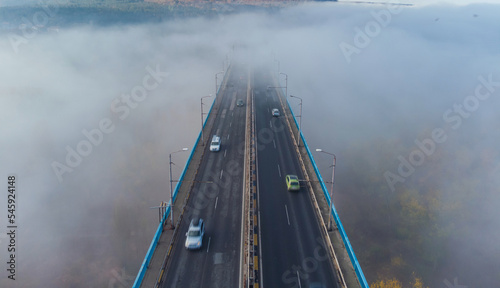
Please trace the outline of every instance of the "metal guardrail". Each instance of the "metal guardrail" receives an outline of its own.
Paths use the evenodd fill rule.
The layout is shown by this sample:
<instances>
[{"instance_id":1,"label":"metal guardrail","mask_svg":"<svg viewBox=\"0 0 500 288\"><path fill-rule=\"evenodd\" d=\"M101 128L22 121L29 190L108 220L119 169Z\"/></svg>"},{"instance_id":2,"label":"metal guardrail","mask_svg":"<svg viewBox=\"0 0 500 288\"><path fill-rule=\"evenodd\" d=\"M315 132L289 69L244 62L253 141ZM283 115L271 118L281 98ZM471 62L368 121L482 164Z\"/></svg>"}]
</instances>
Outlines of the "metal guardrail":
<instances>
[{"instance_id":1,"label":"metal guardrail","mask_svg":"<svg viewBox=\"0 0 500 288\"><path fill-rule=\"evenodd\" d=\"M332 214L343 241L352 264L354 268L359 282L362 288L370 288L363 273L352 247L335 208L334 203L331 204L332 209L330 212ZM331 203L330 195L323 179L316 164L313 156L301 131L300 132L300 136L302 140L317 176L319 180L326 199L329 205ZM295 123L298 129L299 125L290 104L287 97L286 101L291 112Z\"/></svg>"},{"instance_id":2,"label":"metal guardrail","mask_svg":"<svg viewBox=\"0 0 500 288\"><path fill-rule=\"evenodd\" d=\"M141 284L157 245L163 231L163 227L166 220L170 214L171 206L168 206L164 214L155 234L141 266L137 276L132 287L135 288L139 288ZM179 189L182 183L184 177L194 154L195 150L196 149L192 149L188 159L174 190L172 203L175 202L176 197ZM216 92L216 96L212 104L205 120L203 124L203 130L208 120L213 107L218 99L219 92L223 85L221 84ZM198 136L193 147L197 147L201 137L201 130ZM225 78L230 67L230 65L224 74L222 83L224 83Z\"/></svg>"}]
</instances>

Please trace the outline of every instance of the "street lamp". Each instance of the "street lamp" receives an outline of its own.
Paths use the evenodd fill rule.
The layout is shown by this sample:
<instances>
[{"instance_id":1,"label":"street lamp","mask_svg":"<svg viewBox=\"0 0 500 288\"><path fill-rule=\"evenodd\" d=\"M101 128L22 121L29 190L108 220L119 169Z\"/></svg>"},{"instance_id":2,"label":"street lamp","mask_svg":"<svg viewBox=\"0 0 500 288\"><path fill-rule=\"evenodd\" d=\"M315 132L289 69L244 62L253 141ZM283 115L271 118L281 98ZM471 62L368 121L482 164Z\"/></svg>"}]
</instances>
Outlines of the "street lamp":
<instances>
[{"instance_id":1,"label":"street lamp","mask_svg":"<svg viewBox=\"0 0 500 288\"><path fill-rule=\"evenodd\" d=\"M287 93L287 89L288 75L284 73L280 72L279 74L285 75L286 84L285 87L286 91L285 89L285 98L286 98L288 94Z\"/></svg>"},{"instance_id":2,"label":"street lamp","mask_svg":"<svg viewBox=\"0 0 500 288\"><path fill-rule=\"evenodd\" d=\"M223 70L225 71L229 68L230 64L230 62L229 53L226 53L225 58L223 65Z\"/></svg>"},{"instance_id":3,"label":"street lamp","mask_svg":"<svg viewBox=\"0 0 500 288\"><path fill-rule=\"evenodd\" d=\"M203 109L203 98L211 97L213 95L209 94L211 95L201 97L200 101L201 103L201 138L202 146L204 145L203 128L203 114L204 116Z\"/></svg>"},{"instance_id":4,"label":"street lamp","mask_svg":"<svg viewBox=\"0 0 500 288\"><path fill-rule=\"evenodd\" d=\"M316 149L317 152L320 152L333 156L333 163L332 168L333 166L332 173L331 187L330 198L329 213L328 230L331 231L331 224L332 208L333 196L334 182L335 168L336 162L336 158L335 154L324 151L321 149Z\"/></svg>"},{"instance_id":5,"label":"street lamp","mask_svg":"<svg viewBox=\"0 0 500 288\"><path fill-rule=\"evenodd\" d=\"M218 90L217 92L218 81L218 74L223 74L226 72L222 71L215 74L215 93L216 97L217 95Z\"/></svg>"},{"instance_id":6,"label":"street lamp","mask_svg":"<svg viewBox=\"0 0 500 288\"><path fill-rule=\"evenodd\" d=\"M171 220L171 228L175 230L174 221L173 200L173 187L172 182L173 184L172 175L172 164L174 164L172 161L172 154L173 154L186 151L189 149L187 148L183 148L180 150L176 151L169 154L169 164L170 170L169 168L170 180L170 194Z\"/></svg>"},{"instance_id":7,"label":"street lamp","mask_svg":"<svg viewBox=\"0 0 500 288\"><path fill-rule=\"evenodd\" d=\"M302 98L296 96L290 95L291 98L296 98L300 100L300 116L297 116L301 118L299 120L299 124L298 141L298 146L300 146L300 141L301 127L302 111Z\"/></svg>"}]
</instances>

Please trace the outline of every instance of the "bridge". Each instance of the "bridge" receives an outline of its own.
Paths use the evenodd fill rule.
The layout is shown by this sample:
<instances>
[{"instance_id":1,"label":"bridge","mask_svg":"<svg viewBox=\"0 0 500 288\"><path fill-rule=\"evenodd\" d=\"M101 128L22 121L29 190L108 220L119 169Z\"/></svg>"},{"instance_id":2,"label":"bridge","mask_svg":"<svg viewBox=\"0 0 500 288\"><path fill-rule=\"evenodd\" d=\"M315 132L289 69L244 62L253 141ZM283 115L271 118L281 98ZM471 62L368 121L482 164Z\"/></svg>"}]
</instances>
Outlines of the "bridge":
<instances>
[{"instance_id":1,"label":"bridge","mask_svg":"<svg viewBox=\"0 0 500 288\"><path fill-rule=\"evenodd\" d=\"M286 83L283 87L279 80L280 75L264 67L253 67L243 64L231 64L225 71L220 86L216 78L217 94L204 120L202 115L203 128L195 143L184 169L173 191L173 205L162 206L162 218L134 283L133 287L232 287L258 288L297 287L369 287L334 206L330 204L330 194L320 173L305 139L300 130L300 126L288 102ZM201 248L197 250L186 250L184 244L191 219L196 217L203 218L205 225L205 233ZM289 174L297 175L300 181L300 190L288 192L284 177ZM221 149L217 153L209 150L212 135L221 136ZM278 109L280 116L272 115L272 109ZM237 101L243 99L243 105Z\"/></svg>"}]
</instances>

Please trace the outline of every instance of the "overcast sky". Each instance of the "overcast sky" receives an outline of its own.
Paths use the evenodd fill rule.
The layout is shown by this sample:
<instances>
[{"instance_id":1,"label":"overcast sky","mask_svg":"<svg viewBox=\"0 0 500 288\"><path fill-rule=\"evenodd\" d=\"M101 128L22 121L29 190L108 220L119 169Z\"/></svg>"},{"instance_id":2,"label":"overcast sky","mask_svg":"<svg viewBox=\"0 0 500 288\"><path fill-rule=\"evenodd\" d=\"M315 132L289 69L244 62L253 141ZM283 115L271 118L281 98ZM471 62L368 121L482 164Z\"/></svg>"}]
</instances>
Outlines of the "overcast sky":
<instances>
[{"instance_id":1,"label":"overcast sky","mask_svg":"<svg viewBox=\"0 0 500 288\"><path fill-rule=\"evenodd\" d=\"M384 167L372 173L382 178L387 170L397 174L399 156L408 158L415 148L414 141L430 138L434 129L443 128L448 139L435 147L467 156L465 160L440 163L443 167L463 165L470 174L456 176L474 181L498 181L500 170L498 166L498 86L484 86L480 92L490 92L491 98L469 98L479 85L500 80L498 5L484 4L453 6L442 1L418 1L444 4L413 7L388 7L381 5L338 5L334 3L306 4L272 14L240 14L208 19L192 19L147 26L61 28L59 32L36 33L25 39L21 31L0 37L0 173L4 180L12 173L18 176L19 274L19 286L50 286L76 282L76 271L85 270L99 277L91 285L106 283L123 267L134 277L156 228L157 212L148 208L168 199L168 153L192 146L199 132L199 98L214 93L214 75L222 69L223 62L236 42L249 62L261 62L276 68L273 56L280 61L280 71L288 74L289 93L303 98L303 131L312 147L322 147L338 154L339 161L353 146L362 147L369 167ZM495 244L499 240L498 189L491 185L478 209L483 226L477 226L478 237L468 239L486 260L476 259L481 267L499 252ZM372 163L380 159L369 143L384 143L400 141L410 148L386 155L385 163ZM188 154L175 154L175 173L180 173ZM0 197L0 220L5 223L7 198ZM443 179L440 188L451 193L455 179ZM0 256L6 257L4 228L0 232ZM453 109L456 103L469 106L467 117ZM470 167L475 158L489 160L489 166ZM459 267L445 276L451 279L465 272ZM394 183L396 190L413 180L410 174L404 182ZM471 255L457 252L456 261L464 261ZM4 285L7 272L2 268L0 284ZM349 184L338 179L338 190ZM423 161L433 161L432 154ZM327 168L325 159L318 162ZM383 193L392 190L388 184Z\"/></svg>"}]
</instances>

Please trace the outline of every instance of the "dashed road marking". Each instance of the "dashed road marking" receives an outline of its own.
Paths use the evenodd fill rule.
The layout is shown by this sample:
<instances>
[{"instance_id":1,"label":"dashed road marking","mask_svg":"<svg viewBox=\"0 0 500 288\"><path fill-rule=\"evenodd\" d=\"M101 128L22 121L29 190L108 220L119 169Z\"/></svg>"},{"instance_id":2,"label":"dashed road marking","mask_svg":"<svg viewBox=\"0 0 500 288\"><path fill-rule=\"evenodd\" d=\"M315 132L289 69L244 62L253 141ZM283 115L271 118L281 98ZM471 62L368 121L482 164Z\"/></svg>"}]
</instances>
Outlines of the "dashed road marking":
<instances>
[{"instance_id":1,"label":"dashed road marking","mask_svg":"<svg viewBox=\"0 0 500 288\"><path fill-rule=\"evenodd\" d=\"M288 215L287 205L285 205L285 209L287 218L288 225L290 226L289 214Z\"/></svg>"},{"instance_id":2,"label":"dashed road marking","mask_svg":"<svg viewBox=\"0 0 500 288\"><path fill-rule=\"evenodd\" d=\"M209 251L210 244L211 238L211 237L209 237L207 249L207 254Z\"/></svg>"}]
</instances>

